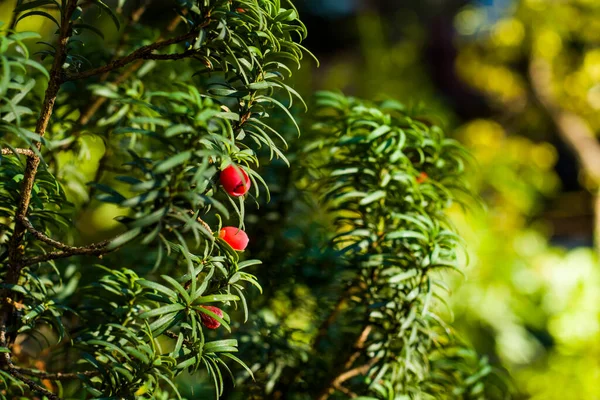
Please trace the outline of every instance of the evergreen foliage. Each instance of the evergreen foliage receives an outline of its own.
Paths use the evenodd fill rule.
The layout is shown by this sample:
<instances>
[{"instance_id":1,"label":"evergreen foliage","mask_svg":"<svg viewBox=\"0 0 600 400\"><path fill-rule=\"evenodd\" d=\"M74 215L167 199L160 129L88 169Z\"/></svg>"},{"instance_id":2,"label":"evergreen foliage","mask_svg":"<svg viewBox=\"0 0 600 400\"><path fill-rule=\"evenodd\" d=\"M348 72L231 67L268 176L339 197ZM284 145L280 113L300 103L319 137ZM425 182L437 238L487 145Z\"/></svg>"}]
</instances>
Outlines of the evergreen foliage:
<instances>
[{"instance_id":1,"label":"evergreen foliage","mask_svg":"<svg viewBox=\"0 0 600 400\"><path fill-rule=\"evenodd\" d=\"M458 268L457 237L444 218L446 208L467 188L462 183L466 154L456 142L445 138L440 129L409 115L399 103L374 105L327 92L317 95L315 123L303 140L311 144L293 156L309 188L322 202L333 225L321 227L327 241L316 244L318 256L336 261L328 282L315 285L316 291L344 287L337 304L322 304L323 322L299 355L293 341L273 333L253 307L261 304L246 292L251 286L263 291L255 272L261 260L244 258L245 241L231 238L245 230L247 200L268 201L269 186L257 169L266 160L286 160L286 141L277 128L301 130L289 109L302 98L285 81L307 52L299 43L307 34L293 5L275 0L177 0L172 21L159 29L138 23L146 3L64 0L19 1L12 19L0 37L0 129L3 150L0 168L0 219L3 235L0 329L0 397L139 399L179 399L184 373L203 373L210 378L216 396L228 396L232 381L265 397L286 393L298 399L304 391L325 400L333 394L372 396L362 398L450 398L483 399L496 394L494 385L484 386L492 369L461 345L438 313L445 286L437 270ZM98 202L117 212L120 225L109 239L93 238L72 223ZM50 38L17 31L19 21L40 17L51 20L58 28ZM350 345L322 351L322 340L339 324L348 335L341 340ZM309 249L297 246L286 261L269 259L269 268L294 266ZM103 37L116 28L119 38L110 46L103 46ZM266 359L257 355L256 345L278 349ZM230 173L219 175L233 165L240 174L243 191ZM35 37L44 48L37 57L29 54ZM279 363L279 373L269 376L270 363ZM238 357L238 337L247 343ZM30 350L36 340L42 352ZM296 285L292 278L281 285Z\"/></svg>"}]
</instances>

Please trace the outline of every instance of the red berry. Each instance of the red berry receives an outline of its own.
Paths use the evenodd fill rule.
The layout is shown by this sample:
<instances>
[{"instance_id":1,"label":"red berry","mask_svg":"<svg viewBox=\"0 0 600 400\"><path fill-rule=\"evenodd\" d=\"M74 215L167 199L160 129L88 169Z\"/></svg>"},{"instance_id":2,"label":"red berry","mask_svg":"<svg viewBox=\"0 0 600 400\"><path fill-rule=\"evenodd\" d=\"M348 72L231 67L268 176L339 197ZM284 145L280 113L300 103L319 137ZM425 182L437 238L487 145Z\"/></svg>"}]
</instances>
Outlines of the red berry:
<instances>
[{"instance_id":1,"label":"red berry","mask_svg":"<svg viewBox=\"0 0 600 400\"><path fill-rule=\"evenodd\" d=\"M208 329L216 329L222 324L214 318L204 313L200 313L201 321ZM217 307L211 306L206 306L202 305L201 307L208 310L212 312L221 318L223 317L223 311Z\"/></svg>"},{"instance_id":2,"label":"red berry","mask_svg":"<svg viewBox=\"0 0 600 400\"><path fill-rule=\"evenodd\" d=\"M222 228L219 233L219 237L229 244L234 250L241 251L245 250L249 242L249 239L246 233L236 227L227 226Z\"/></svg>"},{"instance_id":3,"label":"red berry","mask_svg":"<svg viewBox=\"0 0 600 400\"><path fill-rule=\"evenodd\" d=\"M247 173L241 168L237 166L231 165L223 170L220 175L220 182L226 192L232 196L238 197L243 195L247 193L251 186L251 182Z\"/></svg>"},{"instance_id":4,"label":"red berry","mask_svg":"<svg viewBox=\"0 0 600 400\"><path fill-rule=\"evenodd\" d=\"M425 182L428 178L428 174L422 171L416 179L417 183L421 184L421 183Z\"/></svg>"}]
</instances>

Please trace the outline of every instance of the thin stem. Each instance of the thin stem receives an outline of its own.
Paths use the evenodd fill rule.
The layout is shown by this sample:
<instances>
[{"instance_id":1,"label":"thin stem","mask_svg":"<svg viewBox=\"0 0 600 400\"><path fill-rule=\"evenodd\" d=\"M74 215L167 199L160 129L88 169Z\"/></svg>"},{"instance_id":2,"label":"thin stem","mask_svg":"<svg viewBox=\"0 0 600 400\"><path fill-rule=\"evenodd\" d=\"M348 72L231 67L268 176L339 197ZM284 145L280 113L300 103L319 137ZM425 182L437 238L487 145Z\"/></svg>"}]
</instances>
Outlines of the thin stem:
<instances>
[{"instance_id":1,"label":"thin stem","mask_svg":"<svg viewBox=\"0 0 600 400\"><path fill-rule=\"evenodd\" d=\"M81 247L74 247L69 250L53 252L48 253L23 259L22 262L24 266L31 265L58 259L66 258L77 255L100 256L116 250L117 249L108 249L104 247L99 247L100 244L95 244L91 246ZM106 241L101 243L105 246L110 242Z\"/></svg>"},{"instance_id":2,"label":"thin stem","mask_svg":"<svg viewBox=\"0 0 600 400\"><path fill-rule=\"evenodd\" d=\"M105 97L97 97L92 103L81 115L77 124L80 126L86 125L100 108L108 99ZM113 82L117 86L124 82L144 64L144 60L140 59L130 65L128 69ZM101 180L103 173L107 168L107 163L110 154L110 150L106 142L106 149L99 162L99 164L95 174L93 182L98 182ZM181 17L178 15L169 23L166 29L167 34L173 32L181 21ZM137 22L145 10L146 9L142 7L133 13L132 23ZM103 73L100 79L101 83L108 78L110 71ZM93 197L95 188L96 187L92 186L89 195L90 200ZM157 40L158 41L162 40L163 36L161 34Z\"/></svg>"},{"instance_id":3,"label":"thin stem","mask_svg":"<svg viewBox=\"0 0 600 400\"><path fill-rule=\"evenodd\" d=\"M36 377L40 379L57 380L68 380L79 379L80 376L91 377L95 376L100 375L100 371L85 371L69 373L50 373L43 371L38 370L19 367L14 366L14 369L23 375L31 376Z\"/></svg>"},{"instance_id":4,"label":"thin stem","mask_svg":"<svg viewBox=\"0 0 600 400\"><path fill-rule=\"evenodd\" d=\"M197 53L195 50L188 50L182 53L164 54L149 54L142 57L143 59L148 60L177 60L190 57Z\"/></svg>"},{"instance_id":5,"label":"thin stem","mask_svg":"<svg viewBox=\"0 0 600 400\"><path fill-rule=\"evenodd\" d=\"M47 236L43 233L35 229L28 219L23 219L22 223L31 234L37 239L53 247L63 251L56 252L52 252L41 255L23 259L22 262L23 266L27 265L31 265L56 259L64 258L75 255L95 255L97 256L105 254L115 250L116 249L107 249L106 246L111 242L108 240L92 244L87 246L77 247L68 245Z\"/></svg>"},{"instance_id":6,"label":"thin stem","mask_svg":"<svg viewBox=\"0 0 600 400\"><path fill-rule=\"evenodd\" d=\"M366 341L372 329L371 325L367 325L360 334L353 347L357 350L344 362L343 368L340 373L333 378L322 391L317 400L327 400L331 394L338 390L342 383L351 378L357 375L366 374L371 367L380 359L376 358L373 358L366 364L360 367L348 370L364 350Z\"/></svg>"},{"instance_id":7,"label":"thin stem","mask_svg":"<svg viewBox=\"0 0 600 400\"><path fill-rule=\"evenodd\" d=\"M201 28L206 25L201 25L193 30L182 35L169 39L157 42L141 47L124 57L115 60L102 67L96 68L76 74L69 75L66 80L70 81L83 79L115 70L127 65L137 60L143 59L148 56L150 56L152 52L168 46L177 43L190 39L196 36Z\"/></svg>"},{"instance_id":8,"label":"thin stem","mask_svg":"<svg viewBox=\"0 0 600 400\"><path fill-rule=\"evenodd\" d=\"M34 152L30 149L14 148L16 149L7 148L3 148L1 152L2 155L6 155L17 154L25 155L28 157L34 157L36 156Z\"/></svg>"},{"instance_id":9,"label":"thin stem","mask_svg":"<svg viewBox=\"0 0 600 400\"><path fill-rule=\"evenodd\" d=\"M35 132L42 138L45 134L53 109L54 104L63 79L63 74L62 67L66 58L66 47L72 31L71 26L70 19L77 6L77 0L70 0L63 16L58 43L53 64L50 73L50 78L42 106L42 110L36 124L36 128ZM16 214L17 219L12 237L9 246L9 258L13 266L12 270L18 270L18 260L21 256L22 250L19 249L24 235L25 228L20 220L25 218L28 210L35 178L40 161L39 157L35 156L28 158L27 166L24 174L21 192L21 197ZM41 149L41 142L36 142L37 149Z\"/></svg>"},{"instance_id":10,"label":"thin stem","mask_svg":"<svg viewBox=\"0 0 600 400\"><path fill-rule=\"evenodd\" d=\"M213 232L210 226L203 220L199 217L198 216L197 220L206 230L212 234Z\"/></svg>"},{"instance_id":11,"label":"thin stem","mask_svg":"<svg viewBox=\"0 0 600 400\"><path fill-rule=\"evenodd\" d=\"M338 300L336 304L326 319L324 319L318 329L317 334L313 342L312 348L316 349L320 343L322 339L326 336L330 326L333 324L344 307L349 297L352 287L351 285L342 295Z\"/></svg>"},{"instance_id":12,"label":"thin stem","mask_svg":"<svg viewBox=\"0 0 600 400\"><path fill-rule=\"evenodd\" d=\"M6 284L17 284L23 267L23 258L24 250L23 241L26 228L23 222L26 218L30 203L35 179L40 160L36 154L28 158L23 177L20 195L20 200L15 215L15 226L8 245L8 267L4 280ZM66 48L72 32L71 25L71 18L77 6L77 0L69 0L64 11L54 61L50 71L50 77L36 126L35 133L43 137L47 129L59 89L63 80L63 67L66 57ZM12 315L14 310L8 307L3 307L3 321L8 321L8 315ZM6 288L0 294L2 298L8 297ZM41 141L35 142L37 149L41 149Z\"/></svg>"},{"instance_id":13,"label":"thin stem","mask_svg":"<svg viewBox=\"0 0 600 400\"><path fill-rule=\"evenodd\" d=\"M352 393L346 388L342 386L343 383L352 378L359 375L366 375L370 369L379 359L373 357L369 362L365 364L342 373L335 378L326 392L321 395L317 400L327 400L331 394L338 390L343 392L351 397L356 397L356 395Z\"/></svg>"},{"instance_id":14,"label":"thin stem","mask_svg":"<svg viewBox=\"0 0 600 400\"><path fill-rule=\"evenodd\" d=\"M32 391L46 397L51 400L61 400L61 398L56 395L25 376L14 365L11 358L11 353L7 352L8 353L0 353L0 364L3 370L7 371L10 375L28 385ZM0 323L0 346L8 347L7 328L8 313L4 313L1 318Z\"/></svg>"},{"instance_id":15,"label":"thin stem","mask_svg":"<svg viewBox=\"0 0 600 400\"><path fill-rule=\"evenodd\" d=\"M355 344L354 348L356 351L352 354L344 365L344 369L349 369L360 355L365 346L366 341L372 329L372 325L367 325L364 329Z\"/></svg>"},{"instance_id":16,"label":"thin stem","mask_svg":"<svg viewBox=\"0 0 600 400\"><path fill-rule=\"evenodd\" d=\"M22 221L26 228L34 237L43 242L50 245L55 248L66 251L77 251L84 248L89 249L100 249L106 246L110 242L105 241L93 244L83 247L76 247L68 245L47 236L43 233L37 230L31 223L27 218Z\"/></svg>"},{"instance_id":17,"label":"thin stem","mask_svg":"<svg viewBox=\"0 0 600 400\"><path fill-rule=\"evenodd\" d=\"M81 126L87 124L92 117L102 105L106 101L106 97L97 97L93 103L82 113L77 124ZM146 10L146 4L143 4L131 14L127 26L130 26L137 23ZM120 51L124 45L128 36L127 31L122 37L111 61L114 61L117 57ZM128 78L132 72L130 68L123 74L118 77L113 84L118 85ZM109 78L110 70L100 76L100 82L104 82ZM143 63L139 61L133 64L137 70ZM181 20L178 16L176 19L177 23ZM163 36L161 36L156 40L161 40ZM172 23L168 26L171 27Z\"/></svg>"},{"instance_id":18,"label":"thin stem","mask_svg":"<svg viewBox=\"0 0 600 400\"><path fill-rule=\"evenodd\" d=\"M136 9L128 16L127 21L125 25L124 32L119 41L114 51L111 61L114 61L118 56L121 51L125 46L126 43L129 38L129 33L127 28L133 25L137 24L140 19L145 12L151 0L143 0L140 6ZM107 80L110 72L105 72L100 78L100 82L103 82Z\"/></svg>"},{"instance_id":19,"label":"thin stem","mask_svg":"<svg viewBox=\"0 0 600 400\"><path fill-rule=\"evenodd\" d=\"M179 335L177 333L170 331L166 331L165 330L164 335L172 339L177 340L179 339ZM189 340L185 339L184 338L183 343L189 346L192 346L192 344Z\"/></svg>"}]
</instances>

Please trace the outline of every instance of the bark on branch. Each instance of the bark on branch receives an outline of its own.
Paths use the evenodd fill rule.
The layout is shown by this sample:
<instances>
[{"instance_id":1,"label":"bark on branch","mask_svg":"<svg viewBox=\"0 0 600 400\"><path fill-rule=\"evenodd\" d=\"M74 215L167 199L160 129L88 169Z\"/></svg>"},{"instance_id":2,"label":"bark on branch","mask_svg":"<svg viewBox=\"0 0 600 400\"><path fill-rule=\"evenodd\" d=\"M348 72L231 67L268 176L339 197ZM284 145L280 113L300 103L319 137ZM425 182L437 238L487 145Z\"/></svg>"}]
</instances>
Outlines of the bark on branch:
<instances>
[{"instance_id":1,"label":"bark on branch","mask_svg":"<svg viewBox=\"0 0 600 400\"><path fill-rule=\"evenodd\" d=\"M32 376L40 379L57 380L68 380L79 379L80 376L91 377L95 376L100 375L100 371L85 371L69 373L50 373L43 371L19 367L14 366L14 369L18 372L23 375Z\"/></svg>"},{"instance_id":2,"label":"bark on branch","mask_svg":"<svg viewBox=\"0 0 600 400\"><path fill-rule=\"evenodd\" d=\"M153 52L173 44L179 43L195 37L203 26L203 24L195 29L182 35L173 38L160 41L141 47L124 57L115 60L102 67L95 68L84 72L69 75L66 80L70 81L87 78L93 76L107 73L120 68L135 61L153 56Z\"/></svg>"},{"instance_id":3,"label":"bark on branch","mask_svg":"<svg viewBox=\"0 0 600 400\"><path fill-rule=\"evenodd\" d=\"M0 364L1 368L15 378L26 384L34 392L46 397L51 400L61 400L61 398L25 376L14 365L11 358L11 354L7 352L8 353L0 353ZM0 346L4 347L8 347L7 326L8 314L4 313L0 318Z\"/></svg>"},{"instance_id":4,"label":"bark on branch","mask_svg":"<svg viewBox=\"0 0 600 400\"><path fill-rule=\"evenodd\" d=\"M56 240L49 237L35 228L26 217L22 222L25 226L28 231L37 239L57 249L67 252L71 251L72 252L80 251L82 249L87 249L91 250L96 249L102 249L108 245L109 241L104 241L97 243L92 244L84 247L77 247L68 245Z\"/></svg>"},{"instance_id":5,"label":"bark on branch","mask_svg":"<svg viewBox=\"0 0 600 400\"><path fill-rule=\"evenodd\" d=\"M368 363L356 368L349 369L364 350L365 344L372 329L372 325L367 325L360 334L355 343L354 348L356 351L351 355L348 358L344 364L341 372L334 377L327 385L318 397L318 400L326 400L337 390L345 391L341 388L342 383L355 376L360 375L365 375L369 370L379 359L375 358L371 359Z\"/></svg>"},{"instance_id":6,"label":"bark on branch","mask_svg":"<svg viewBox=\"0 0 600 400\"><path fill-rule=\"evenodd\" d=\"M28 157L35 157L35 153L30 149L14 148L16 149L7 148L3 148L1 152L2 155L6 155L19 154L24 155Z\"/></svg>"}]
</instances>

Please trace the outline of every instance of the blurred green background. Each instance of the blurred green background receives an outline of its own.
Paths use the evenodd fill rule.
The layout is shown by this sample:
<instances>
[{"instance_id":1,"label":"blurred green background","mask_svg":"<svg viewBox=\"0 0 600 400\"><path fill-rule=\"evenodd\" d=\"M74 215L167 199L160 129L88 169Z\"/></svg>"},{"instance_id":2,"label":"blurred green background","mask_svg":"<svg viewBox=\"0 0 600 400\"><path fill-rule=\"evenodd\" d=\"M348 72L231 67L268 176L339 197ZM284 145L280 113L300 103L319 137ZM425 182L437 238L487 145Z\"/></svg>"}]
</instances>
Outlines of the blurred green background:
<instances>
[{"instance_id":1,"label":"blurred green background","mask_svg":"<svg viewBox=\"0 0 600 400\"><path fill-rule=\"evenodd\" d=\"M295 1L310 32L306 45L322 61L319 69L309 62L296 74L295 87L306 96L319 89L341 90L348 94L373 99L393 97L412 107L425 107L432 119L471 149L477 162L471 173L472 184L486 204L486 209L454 210L454 221L468 243L469 261L464 277L455 277L451 303L457 329L498 367L508 370L520 397L543 400L600 399L600 273L594 241L598 176L583 168L565 133L578 122L594 133L600 128L600 0L301 0ZM111 219L119 211L92 203L79 226L91 236L102 236L116 225ZM89 140L90 171L74 166L70 173L80 173L82 181L91 180L103 143ZM306 312L290 310L283 296L280 305L289 325L305 325ZM49 23L32 17L19 24L19 30L51 31ZM158 20L169 1L156 1L144 17L149 21ZM7 21L15 1L0 1L0 20ZM553 71L541 85L535 67L542 64ZM567 114L578 118L563 126L559 117ZM69 195L77 202L76 184ZM298 285L299 297L310 294ZM551 106L545 96L547 90L553 95ZM62 163L69 164L69 155L64 153ZM590 141L590 151L598 143Z\"/></svg>"}]
</instances>

